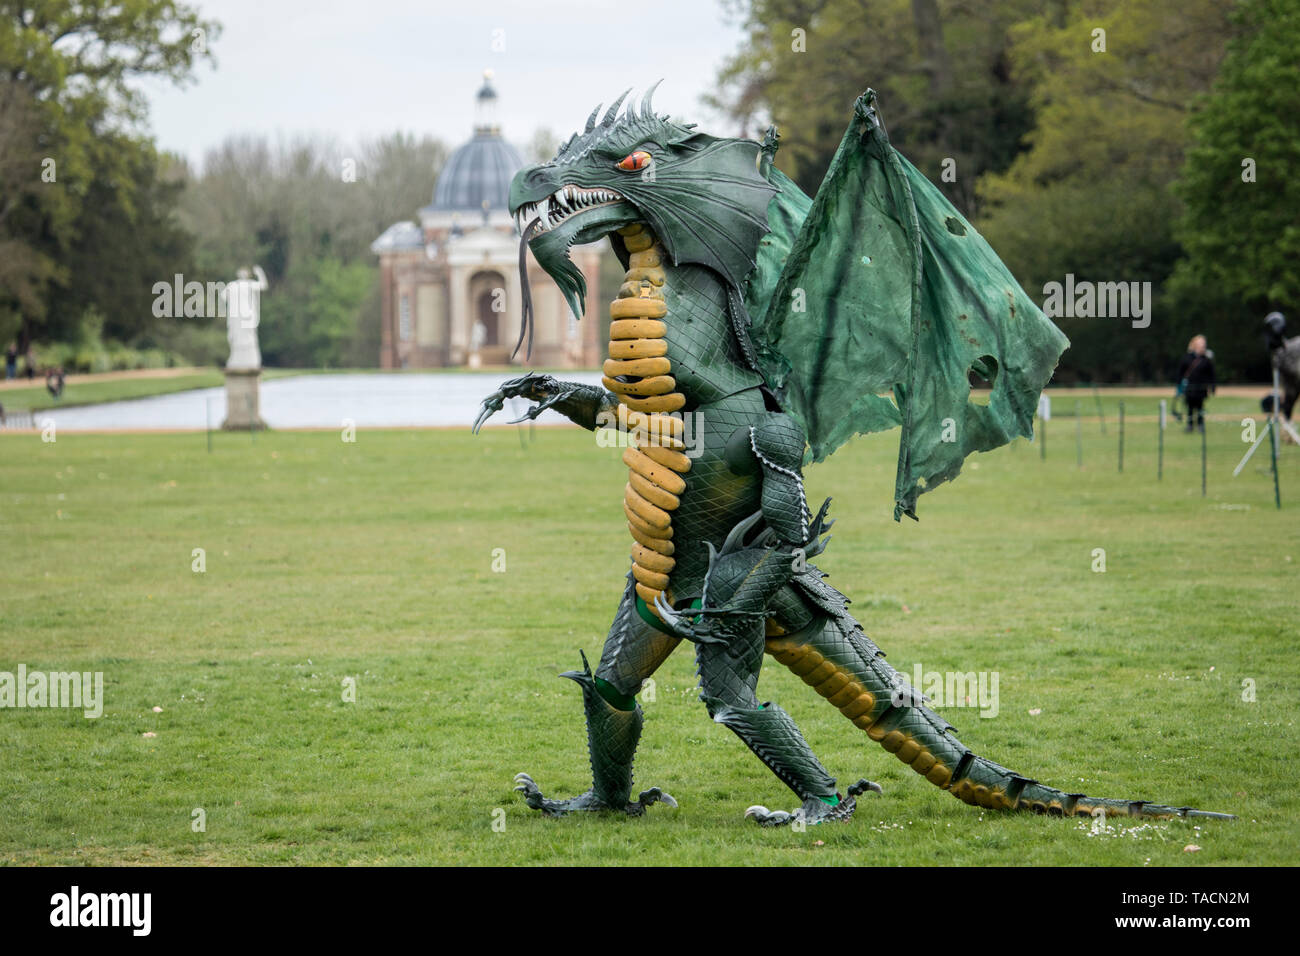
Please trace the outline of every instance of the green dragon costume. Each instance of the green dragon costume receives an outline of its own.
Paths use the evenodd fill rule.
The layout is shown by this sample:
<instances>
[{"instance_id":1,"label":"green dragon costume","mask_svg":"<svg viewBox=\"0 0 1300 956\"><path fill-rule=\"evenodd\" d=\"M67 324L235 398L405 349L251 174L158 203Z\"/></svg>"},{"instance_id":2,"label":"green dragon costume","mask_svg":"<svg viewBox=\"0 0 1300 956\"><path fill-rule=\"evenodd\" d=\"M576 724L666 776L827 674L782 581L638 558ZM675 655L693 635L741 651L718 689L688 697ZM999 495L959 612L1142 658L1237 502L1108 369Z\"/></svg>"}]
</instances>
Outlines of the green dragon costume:
<instances>
[{"instance_id":1,"label":"green dragon costume","mask_svg":"<svg viewBox=\"0 0 1300 956\"><path fill-rule=\"evenodd\" d=\"M637 108L620 97L599 120L600 107L550 162L524 168L513 179L509 201L521 233L521 274L528 247L581 316L586 284L567 254L570 246L608 236L627 274L611 307L610 343L602 389L529 373L486 398L474 430L513 396L532 400L526 419L552 408L588 430L618 422L634 438L623 454L629 470L623 505L633 542L631 571L597 668L566 673L583 691L593 785L572 799L547 799L527 773L515 777L528 805L549 815L608 809L634 815L671 796L654 787L632 798L633 761L644 718L634 694L684 638L695 645L702 699L712 719L731 729L802 801L792 813L751 806L745 813L763 825L848 819L860 794L881 788L863 779L841 792L784 710L755 696L764 652L782 662L871 738L931 782L972 805L1064 815L1225 816L1138 801L1101 799L1051 788L972 753L897 673L847 610L848 602L809 561L825 548L829 500L813 516L804 494L801 467L830 454L852 435L902 426L894 514L915 517L917 495L956 475L966 455L1030 435L1037 399L1068 342L1026 295L975 229L890 144L869 90L863 96L820 190L812 201L772 165L778 136L770 129L763 142L712 137L651 110L652 87ZM992 384L987 406L969 402L971 373ZM531 340L531 306L526 293L520 343ZM684 439L687 420L697 432L689 449Z\"/></svg>"}]
</instances>

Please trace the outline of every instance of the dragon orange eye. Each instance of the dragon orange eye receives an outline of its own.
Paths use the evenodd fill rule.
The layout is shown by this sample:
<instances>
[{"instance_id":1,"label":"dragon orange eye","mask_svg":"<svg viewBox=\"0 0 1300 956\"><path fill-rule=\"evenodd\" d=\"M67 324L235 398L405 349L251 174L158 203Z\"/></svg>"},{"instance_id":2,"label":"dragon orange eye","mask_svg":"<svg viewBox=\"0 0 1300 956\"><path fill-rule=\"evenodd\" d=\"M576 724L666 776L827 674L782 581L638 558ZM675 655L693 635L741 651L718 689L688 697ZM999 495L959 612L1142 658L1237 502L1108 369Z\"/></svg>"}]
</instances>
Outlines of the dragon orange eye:
<instances>
[{"instance_id":1,"label":"dragon orange eye","mask_svg":"<svg viewBox=\"0 0 1300 956\"><path fill-rule=\"evenodd\" d=\"M643 150L636 150L627 156L617 164L617 168L627 171L639 171L647 167L652 162L652 158L650 154Z\"/></svg>"}]
</instances>

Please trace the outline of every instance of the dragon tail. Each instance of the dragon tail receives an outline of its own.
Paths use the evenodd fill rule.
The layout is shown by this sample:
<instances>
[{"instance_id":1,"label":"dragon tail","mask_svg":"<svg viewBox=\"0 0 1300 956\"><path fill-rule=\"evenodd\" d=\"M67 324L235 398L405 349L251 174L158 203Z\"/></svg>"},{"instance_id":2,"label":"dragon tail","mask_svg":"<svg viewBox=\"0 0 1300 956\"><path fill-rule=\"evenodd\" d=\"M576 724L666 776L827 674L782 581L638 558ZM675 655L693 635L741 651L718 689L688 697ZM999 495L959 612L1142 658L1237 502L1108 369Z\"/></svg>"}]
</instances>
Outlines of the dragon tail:
<instances>
[{"instance_id":1,"label":"dragon tail","mask_svg":"<svg viewBox=\"0 0 1300 956\"><path fill-rule=\"evenodd\" d=\"M816 569L811 566L795 582L805 596L827 613L816 616L811 624L794 633L768 634L766 651L789 668L869 736L925 778L968 804L989 809L1021 810L1059 816L1122 816L1165 819L1190 817L1232 819L1233 815L1157 804L1142 800L1108 799L1067 792L1040 783L972 752L956 738L952 727L910 687L848 613L844 596L824 582Z\"/></svg>"}]
</instances>

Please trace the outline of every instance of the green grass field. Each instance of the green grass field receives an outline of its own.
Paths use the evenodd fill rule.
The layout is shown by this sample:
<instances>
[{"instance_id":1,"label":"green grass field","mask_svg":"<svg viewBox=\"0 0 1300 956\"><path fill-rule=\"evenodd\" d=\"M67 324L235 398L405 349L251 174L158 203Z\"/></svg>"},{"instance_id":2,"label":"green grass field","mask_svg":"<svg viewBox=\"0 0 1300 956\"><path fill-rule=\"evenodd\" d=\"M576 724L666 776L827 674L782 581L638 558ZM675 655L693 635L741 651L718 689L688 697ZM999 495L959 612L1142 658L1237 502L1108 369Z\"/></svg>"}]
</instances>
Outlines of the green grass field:
<instances>
[{"instance_id":1,"label":"green grass field","mask_svg":"<svg viewBox=\"0 0 1300 956\"><path fill-rule=\"evenodd\" d=\"M56 400L42 382L35 385L0 389L0 402L9 410L41 410L147 397L188 390L223 385L224 375L218 368L197 372L165 377L125 377L103 380L66 383L62 397Z\"/></svg>"},{"instance_id":2,"label":"green grass field","mask_svg":"<svg viewBox=\"0 0 1300 956\"><path fill-rule=\"evenodd\" d=\"M1211 425L1209 495L1200 497L1199 438L1168 431L1163 482L1155 481L1154 424L1131 427L1123 474L1117 473L1113 418L1106 436L1084 421L1084 469L1076 468L1073 421L1052 424L1046 461L1026 442L970 459L960 479L920 499L920 524L890 520L896 434L861 438L807 473L810 500L833 496L834 539L819 563L899 670L998 672L999 715L984 720L974 708L942 708L970 748L1063 789L1236 812L1237 822L1112 823L1095 835L1087 822L981 812L926 784L769 657L759 692L788 709L841 785L865 775L884 785L846 826L766 831L741 818L750 803L790 808L794 798L697 700L689 646L659 671L637 765L638 784L670 790L681 808L654 807L645 818L540 819L511 792L511 775L527 769L548 794L569 795L589 785L580 693L556 674L598 656L628 565L619 454L577 429L364 432L350 445L331 432L218 435L210 455L203 435L0 435L0 669L103 671L107 704L97 721L70 710L0 709L0 862L24 864L1034 864L1173 865L1296 864L1300 842L1297 602L1300 532L1300 450L1283 449L1282 512L1277 512L1263 453L1235 480L1229 474L1244 450L1236 423ZM206 572L193 572L193 548L205 548ZM1151 415L1156 401L1143 397L1128 412ZM342 700L345 678L356 679L356 703ZM1095 548L1105 549L1106 572L1093 572ZM206 831L191 827L196 807L206 814Z\"/></svg>"},{"instance_id":3,"label":"green grass field","mask_svg":"<svg viewBox=\"0 0 1300 956\"><path fill-rule=\"evenodd\" d=\"M196 389L220 386L224 384L224 373L221 369L213 368L194 372L168 376L154 376L146 373L134 377L128 373L116 378L66 383L62 397L55 399L42 382L35 385L0 389L0 401L7 409L35 411L149 397ZM320 370L263 369L263 381L303 374L315 374Z\"/></svg>"}]
</instances>

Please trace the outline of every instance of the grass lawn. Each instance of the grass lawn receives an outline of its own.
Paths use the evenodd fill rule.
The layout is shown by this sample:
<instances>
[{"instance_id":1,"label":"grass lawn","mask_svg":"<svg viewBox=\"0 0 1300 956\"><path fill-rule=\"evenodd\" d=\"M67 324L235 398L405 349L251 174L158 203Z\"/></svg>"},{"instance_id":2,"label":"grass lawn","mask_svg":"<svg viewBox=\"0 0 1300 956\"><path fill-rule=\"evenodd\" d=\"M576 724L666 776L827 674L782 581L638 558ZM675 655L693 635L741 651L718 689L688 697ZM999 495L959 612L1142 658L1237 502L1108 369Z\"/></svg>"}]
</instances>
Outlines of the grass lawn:
<instances>
[{"instance_id":1,"label":"grass lawn","mask_svg":"<svg viewBox=\"0 0 1300 956\"><path fill-rule=\"evenodd\" d=\"M9 410L30 410L35 411L149 397L196 389L220 386L224 384L224 371L214 368L171 376L156 376L147 373L137 376L126 373L119 377L78 382L74 380L67 382L61 399L55 399L43 384L10 388L0 390L0 402ZM316 370L264 369L263 382L300 374L310 374Z\"/></svg>"},{"instance_id":2,"label":"grass lawn","mask_svg":"<svg viewBox=\"0 0 1300 956\"><path fill-rule=\"evenodd\" d=\"M10 388L0 391L0 402L9 410L29 409L34 411L145 397L222 385L224 381L223 371L215 369L166 377L129 377L83 382L67 382L61 399L55 399L42 382L33 386Z\"/></svg>"},{"instance_id":3,"label":"grass lawn","mask_svg":"<svg viewBox=\"0 0 1300 956\"><path fill-rule=\"evenodd\" d=\"M1053 425L1046 461L1026 442L970 459L960 479L921 498L919 524L890 520L896 434L859 439L807 474L810 500L833 496L834 539L819 563L899 670L998 672L999 714L985 720L973 707L941 709L975 751L1062 789L1236 812L1237 822L1115 823L1095 835L1087 822L985 812L964 805L912 773L769 657L759 692L789 710L841 786L864 775L884 785L847 826L762 831L741 816L750 803L792 808L793 796L697 701L689 647L681 647L659 672L637 764L638 784L664 786L681 807L654 806L645 818L539 818L511 790L511 775L527 769L550 796L577 793L590 783L579 690L556 674L597 656L622 587L629 543L620 505L626 471L617 452L576 429L364 432L350 445L331 432L219 435L210 455L203 435L0 435L0 671L102 670L107 703L99 720L65 709L0 709L0 863L973 864L1255 865L1300 863L1300 752L1296 574L1300 556L1300 450L1283 449L1283 512L1275 511L1263 453L1235 480L1229 474L1244 450L1236 423L1211 425L1209 497L1200 497L1199 439L1168 431L1163 482L1155 482L1154 424L1135 425L1118 474L1114 422L1084 421L1084 469L1075 467L1074 422ZM1151 414L1156 399L1133 398L1129 414ZM205 548L206 572L193 572L193 548ZM355 678L356 703L342 701L345 678ZM1096 548L1105 549L1106 572L1092 571ZM505 549L505 572L493 572L494 549ZM195 808L205 811L206 831L191 827Z\"/></svg>"}]
</instances>

